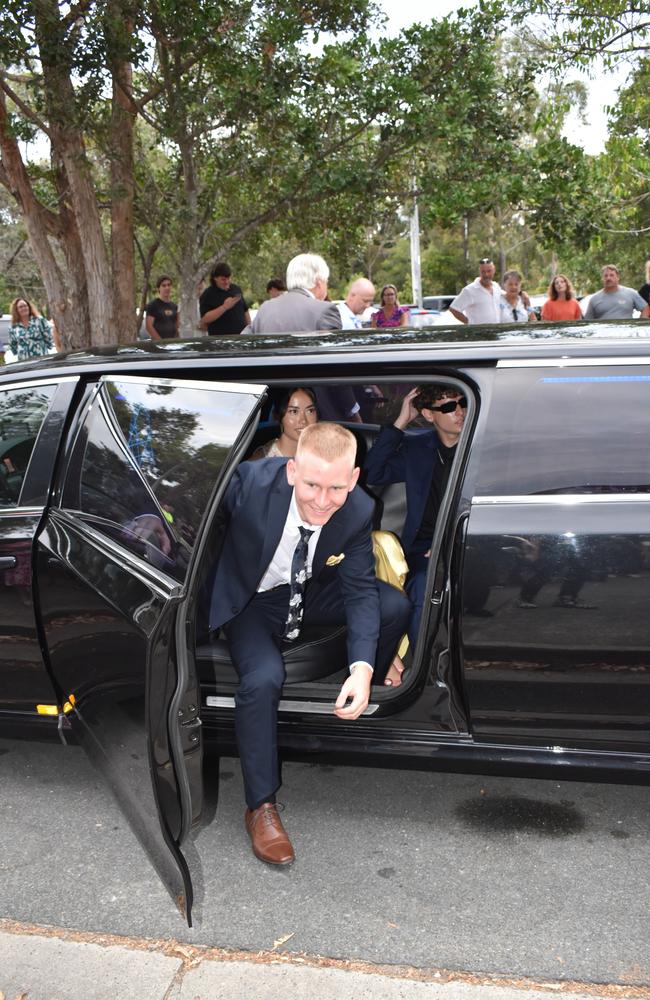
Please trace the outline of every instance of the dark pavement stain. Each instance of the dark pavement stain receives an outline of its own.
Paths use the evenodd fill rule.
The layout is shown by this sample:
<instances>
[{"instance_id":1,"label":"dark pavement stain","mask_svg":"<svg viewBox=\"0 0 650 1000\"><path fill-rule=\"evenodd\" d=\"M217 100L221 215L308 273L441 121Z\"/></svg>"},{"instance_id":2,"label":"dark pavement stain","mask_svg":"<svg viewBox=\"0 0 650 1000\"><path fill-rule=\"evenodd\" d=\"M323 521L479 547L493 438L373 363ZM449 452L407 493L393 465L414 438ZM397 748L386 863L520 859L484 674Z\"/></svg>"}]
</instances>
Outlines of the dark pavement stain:
<instances>
[{"instance_id":1,"label":"dark pavement stain","mask_svg":"<svg viewBox=\"0 0 650 1000\"><path fill-rule=\"evenodd\" d=\"M623 830L612 830L610 832L612 837L619 839L629 839L631 836L631 834Z\"/></svg>"},{"instance_id":2,"label":"dark pavement stain","mask_svg":"<svg viewBox=\"0 0 650 1000\"><path fill-rule=\"evenodd\" d=\"M385 878L389 878L393 877L396 873L396 869L391 867L386 868L378 869L377 873L380 877Z\"/></svg>"},{"instance_id":3,"label":"dark pavement stain","mask_svg":"<svg viewBox=\"0 0 650 1000\"><path fill-rule=\"evenodd\" d=\"M220 779L225 781L233 778L234 776L234 772L230 771L221 771L219 775Z\"/></svg>"},{"instance_id":4,"label":"dark pavement stain","mask_svg":"<svg viewBox=\"0 0 650 1000\"><path fill-rule=\"evenodd\" d=\"M508 797L471 799L463 803L457 808L456 812L461 821L484 832L504 833L513 832L535 833L547 837L563 837L579 833L585 829L585 818L574 806L517 796Z\"/></svg>"}]
</instances>

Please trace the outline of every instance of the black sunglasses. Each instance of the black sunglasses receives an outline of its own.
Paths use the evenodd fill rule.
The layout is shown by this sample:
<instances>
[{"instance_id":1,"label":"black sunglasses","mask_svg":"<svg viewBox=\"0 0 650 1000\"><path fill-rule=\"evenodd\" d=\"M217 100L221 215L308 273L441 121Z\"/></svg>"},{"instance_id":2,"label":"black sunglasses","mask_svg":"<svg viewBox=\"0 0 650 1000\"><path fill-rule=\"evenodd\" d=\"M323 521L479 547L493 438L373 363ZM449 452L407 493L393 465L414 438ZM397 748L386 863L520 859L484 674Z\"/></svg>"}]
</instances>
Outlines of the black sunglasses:
<instances>
[{"instance_id":1,"label":"black sunglasses","mask_svg":"<svg viewBox=\"0 0 650 1000\"><path fill-rule=\"evenodd\" d=\"M450 400L438 406L433 406L429 408L433 411L439 412L447 414L454 412L459 405L463 409L467 408L467 398L463 396L456 400Z\"/></svg>"}]
</instances>

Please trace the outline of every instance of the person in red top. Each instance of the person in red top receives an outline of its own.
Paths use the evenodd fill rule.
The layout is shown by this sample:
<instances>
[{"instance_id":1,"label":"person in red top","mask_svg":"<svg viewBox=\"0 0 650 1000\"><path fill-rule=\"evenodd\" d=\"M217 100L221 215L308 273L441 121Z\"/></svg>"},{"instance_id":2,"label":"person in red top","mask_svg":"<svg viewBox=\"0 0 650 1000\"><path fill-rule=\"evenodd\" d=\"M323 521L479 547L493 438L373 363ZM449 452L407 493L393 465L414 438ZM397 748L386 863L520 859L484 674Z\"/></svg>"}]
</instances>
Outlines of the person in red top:
<instances>
[{"instance_id":1,"label":"person in red top","mask_svg":"<svg viewBox=\"0 0 650 1000\"><path fill-rule=\"evenodd\" d=\"M542 305L541 316L542 320L549 321L555 321L578 320L583 318L579 303L575 297L574 289L569 279L564 274L557 274L553 279L548 290L548 300Z\"/></svg>"}]
</instances>

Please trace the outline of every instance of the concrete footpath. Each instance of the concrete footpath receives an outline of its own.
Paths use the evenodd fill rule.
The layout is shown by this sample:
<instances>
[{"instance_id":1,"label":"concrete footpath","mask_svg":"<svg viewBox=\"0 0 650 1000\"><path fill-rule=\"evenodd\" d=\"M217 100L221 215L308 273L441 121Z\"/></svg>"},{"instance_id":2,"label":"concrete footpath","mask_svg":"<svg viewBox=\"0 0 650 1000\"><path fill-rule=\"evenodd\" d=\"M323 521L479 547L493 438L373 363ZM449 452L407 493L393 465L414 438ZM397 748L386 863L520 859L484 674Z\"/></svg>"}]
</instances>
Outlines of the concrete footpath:
<instances>
[{"instance_id":1,"label":"concrete footpath","mask_svg":"<svg viewBox=\"0 0 650 1000\"><path fill-rule=\"evenodd\" d=\"M310 996L325 1000L526 1000L547 1000L559 996L566 1000L592 1000L596 997L638 1000L650 1000L650 989L631 986L496 980L442 970L386 967L307 956L285 955L280 951L252 953L226 951L161 940L131 939L0 921L0 1000L223 1000L291 1000Z\"/></svg>"}]
</instances>

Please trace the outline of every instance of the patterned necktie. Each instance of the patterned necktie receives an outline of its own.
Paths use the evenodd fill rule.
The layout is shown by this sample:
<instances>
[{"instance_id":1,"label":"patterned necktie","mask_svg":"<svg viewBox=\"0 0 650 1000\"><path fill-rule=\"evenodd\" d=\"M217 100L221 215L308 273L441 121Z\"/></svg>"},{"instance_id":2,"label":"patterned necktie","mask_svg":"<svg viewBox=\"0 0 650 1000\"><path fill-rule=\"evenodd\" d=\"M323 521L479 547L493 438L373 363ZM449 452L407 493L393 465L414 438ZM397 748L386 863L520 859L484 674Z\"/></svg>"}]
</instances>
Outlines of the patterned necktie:
<instances>
[{"instance_id":1,"label":"patterned necktie","mask_svg":"<svg viewBox=\"0 0 650 1000\"><path fill-rule=\"evenodd\" d=\"M289 641L294 641L299 636L304 610L304 595L307 579L308 544L313 531L299 526L300 537L293 554L291 569L291 584L289 609L284 631L284 638Z\"/></svg>"}]
</instances>

